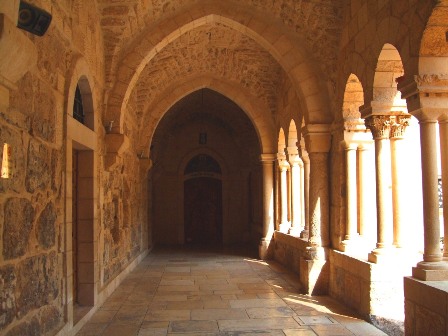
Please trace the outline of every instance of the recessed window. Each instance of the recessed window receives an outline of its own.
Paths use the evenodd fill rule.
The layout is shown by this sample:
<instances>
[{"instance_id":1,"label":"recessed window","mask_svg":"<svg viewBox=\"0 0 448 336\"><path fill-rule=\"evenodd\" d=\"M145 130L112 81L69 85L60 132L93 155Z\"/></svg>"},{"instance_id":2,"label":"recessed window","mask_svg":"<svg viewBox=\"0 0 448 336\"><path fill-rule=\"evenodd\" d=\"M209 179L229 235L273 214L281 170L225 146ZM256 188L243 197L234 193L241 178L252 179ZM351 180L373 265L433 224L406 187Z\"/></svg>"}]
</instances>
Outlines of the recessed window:
<instances>
[{"instance_id":1,"label":"recessed window","mask_svg":"<svg viewBox=\"0 0 448 336\"><path fill-rule=\"evenodd\" d=\"M81 91L80 90L79 85L77 85L75 93L74 106L73 111L73 115L74 119L78 121L83 124L84 124L84 118L85 116L83 106Z\"/></svg>"}]
</instances>

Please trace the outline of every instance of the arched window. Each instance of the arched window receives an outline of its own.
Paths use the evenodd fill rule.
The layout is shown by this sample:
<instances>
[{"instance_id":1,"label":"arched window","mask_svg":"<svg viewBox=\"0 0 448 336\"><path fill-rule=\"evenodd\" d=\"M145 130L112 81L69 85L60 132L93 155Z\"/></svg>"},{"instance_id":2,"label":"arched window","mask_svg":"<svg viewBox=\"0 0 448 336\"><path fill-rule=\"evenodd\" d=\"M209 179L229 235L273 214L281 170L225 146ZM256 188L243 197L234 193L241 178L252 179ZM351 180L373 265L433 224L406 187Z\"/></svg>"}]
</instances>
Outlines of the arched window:
<instances>
[{"instance_id":1,"label":"arched window","mask_svg":"<svg viewBox=\"0 0 448 336\"><path fill-rule=\"evenodd\" d=\"M80 85L77 85L75 93L74 105L73 110L73 115L74 119L78 121L83 124L84 124L84 117L85 117L83 105L81 92L79 86Z\"/></svg>"}]
</instances>

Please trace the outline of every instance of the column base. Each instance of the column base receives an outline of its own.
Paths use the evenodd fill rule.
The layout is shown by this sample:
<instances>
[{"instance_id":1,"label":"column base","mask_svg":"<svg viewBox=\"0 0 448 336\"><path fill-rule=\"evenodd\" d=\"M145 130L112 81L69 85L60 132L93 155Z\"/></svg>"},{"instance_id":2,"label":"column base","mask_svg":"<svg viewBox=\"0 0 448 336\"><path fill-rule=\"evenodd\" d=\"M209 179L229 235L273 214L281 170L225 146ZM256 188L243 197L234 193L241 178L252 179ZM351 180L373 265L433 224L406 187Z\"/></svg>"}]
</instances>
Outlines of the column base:
<instances>
[{"instance_id":1,"label":"column base","mask_svg":"<svg viewBox=\"0 0 448 336\"><path fill-rule=\"evenodd\" d=\"M272 245L274 245L270 243L273 241L262 238L259 245L259 258L263 260L266 260L271 259L273 251Z\"/></svg>"},{"instance_id":2,"label":"column base","mask_svg":"<svg viewBox=\"0 0 448 336\"><path fill-rule=\"evenodd\" d=\"M286 234L288 233L291 227L289 223L281 223L280 225L279 223L279 228L278 232L279 231Z\"/></svg>"},{"instance_id":3,"label":"column base","mask_svg":"<svg viewBox=\"0 0 448 336\"><path fill-rule=\"evenodd\" d=\"M359 240L360 236L359 235L355 235L349 239L346 239L341 242L340 247L341 251L344 252L349 253L347 254L357 253L359 250L361 242Z\"/></svg>"},{"instance_id":4,"label":"column base","mask_svg":"<svg viewBox=\"0 0 448 336\"><path fill-rule=\"evenodd\" d=\"M368 254L368 261L374 263L384 263L389 261L394 258L393 251L396 250L392 247L383 247L381 248L377 248Z\"/></svg>"},{"instance_id":5,"label":"column base","mask_svg":"<svg viewBox=\"0 0 448 336\"><path fill-rule=\"evenodd\" d=\"M309 231L307 230L303 230L300 234L300 238L308 239L309 237Z\"/></svg>"},{"instance_id":6,"label":"column base","mask_svg":"<svg viewBox=\"0 0 448 336\"><path fill-rule=\"evenodd\" d=\"M413 277L424 281L444 281L448 280L448 261L429 262L423 261L418 263L416 267L413 267L412 274Z\"/></svg>"},{"instance_id":7,"label":"column base","mask_svg":"<svg viewBox=\"0 0 448 336\"><path fill-rule=\"evenodd\" d=\"M289 234L296 237L300 237L301 235L302 230L299 228L295 227L291 227L289 230Z\"/></svg>"}]
</instances>

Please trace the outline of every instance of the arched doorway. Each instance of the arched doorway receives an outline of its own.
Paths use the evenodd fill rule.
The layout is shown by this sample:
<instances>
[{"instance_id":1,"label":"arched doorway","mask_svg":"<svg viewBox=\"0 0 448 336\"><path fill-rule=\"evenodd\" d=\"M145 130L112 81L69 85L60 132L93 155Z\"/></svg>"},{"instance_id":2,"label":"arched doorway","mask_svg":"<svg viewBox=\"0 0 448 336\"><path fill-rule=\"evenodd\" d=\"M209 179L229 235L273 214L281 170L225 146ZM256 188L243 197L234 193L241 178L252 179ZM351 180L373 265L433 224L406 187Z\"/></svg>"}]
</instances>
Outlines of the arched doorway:
<instances>
[{"instance_id":1,"label":"arched doorway","mask_svg":"<svg viewBox=\"0 0 448 336\"><path fill-rule=\"evenodd\" d=\"M199 154L191 159L186 166L184 173L184 230L185 244L222 244L222 191L221 168L216 160L210 156L205 154Z\"/></svg>"}]
</instances>

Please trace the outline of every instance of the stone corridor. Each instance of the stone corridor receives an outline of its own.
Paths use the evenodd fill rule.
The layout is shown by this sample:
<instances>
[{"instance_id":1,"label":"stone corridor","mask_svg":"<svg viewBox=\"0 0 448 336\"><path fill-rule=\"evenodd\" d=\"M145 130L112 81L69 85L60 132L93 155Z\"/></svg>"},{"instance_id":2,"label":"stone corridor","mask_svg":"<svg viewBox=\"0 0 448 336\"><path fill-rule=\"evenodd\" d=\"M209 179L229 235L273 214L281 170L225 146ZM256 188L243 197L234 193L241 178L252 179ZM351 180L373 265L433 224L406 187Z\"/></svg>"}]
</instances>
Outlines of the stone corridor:
<instances>
[{"instance_id":1,"label":"stone corridor","mask_svg":"<svg viewBox=\"0 0 448 336\"><path fill-rule=\"evenodd\" d=\"M316 335L350 335L369 336L385 334L366 322L357 318L348 310L329 297L313 297L301 295L297 275L290 273L276 263L261 261L246 251L238 249L213 250L188 249L160 249L153 251L127 276L123 282L76 335L81 336L95 335L120 336L179 335L293 335L307 336Z\"/></svg>"}]
</instances>

